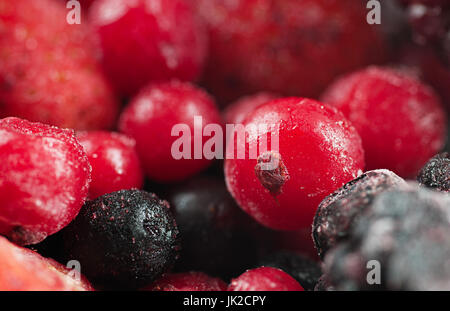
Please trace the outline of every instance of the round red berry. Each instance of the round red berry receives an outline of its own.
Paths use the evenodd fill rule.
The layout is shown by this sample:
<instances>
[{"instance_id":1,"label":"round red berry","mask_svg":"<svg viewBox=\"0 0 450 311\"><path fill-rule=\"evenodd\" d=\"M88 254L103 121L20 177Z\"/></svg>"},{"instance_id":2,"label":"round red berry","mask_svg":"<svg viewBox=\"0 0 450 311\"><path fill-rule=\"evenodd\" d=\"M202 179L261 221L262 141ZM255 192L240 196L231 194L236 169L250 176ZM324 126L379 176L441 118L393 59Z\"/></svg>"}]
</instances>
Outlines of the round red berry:
<instances>
[{"instance_id":1,"label":"round red berry","mask_svg":"<svg viewBox=\"0 0 450 311\"><path fill-rule=\"evenodd\" d=\"M0 233L6 236L18 244L33 244L42 241L45 237L58 231L67 225L77 215L87 196L91 169L82 147L77 141L72 130L61 129L38 123L32 123L28 121L15 118L0 119L0 196Z\"/></svg>"},{"instance_id":2,"label":"round red berry","mask_svg":"<svg viewBox=\"0 0 450 311\"><path fill-rule=\"evenodd\" d=\"M135 139L138 153L146 175L151 179L164 182L177 181L188 177L207 167L212 162L203 155L204 142L209 139L201 137L205 127L210 124L221 124L220 114L212 98L201 90L188 83L173 81L167 83L153 84L145 88L134 98L121 115L119 127L122 132ZM184 147L190 146L190 150L185 149L181 146L175 148L174 142L184 138L184 132L187 136L188 140ZM187 131L182 132L174 131L177 125ZM199 147L200 153L196 159L195 151ZM203 124L195 123L195 117Z\"/></svg>"},{"instance_id":3,"label":"round red berry","mask_svg":"<svg viewBox=\"0 0 450 311\"><path fill-rule=\"evenodd\" d=\"M183 0L148 1L144 0L97 0L90 9L90 20L99 36L103 54L102 64L107 74L118 92L124 95L132 95L150 81L162 81L174 78L191 81L197 78L201 71L206 55L207 44L206 35L196 19L189 5Z\"/></svg>"},{"instance_id":4,"label":"round red berry","mask_svg":"<svg viewBox=\"0 0 450 311\"><path fill-rule=\"evenodd\" d=\"M81 132L77 134L78 140L83 147L88 157L89 162L92 167L92 179L89 189L89 199L94 199L104 194L120 190L141 188L143 183L143 176L138 156L135 147L135 141L131 138L119 133L109 132L95 131L93 132Z\"/></svg>"},{"instance_id":5,"label":"round red berry","mask_svg":"<svg viewBox=\"0 0 450 311\"><path fill-rule=\"evenodd\" d=\"M48 0L38 1L19 0L15 1L2 1L0 16L0 100L0 118L13 116L66 128L84 130L107 129L112 127L118 115L118 104L97 63L97 52L86 24L76 25L69 25L66 20L67 11L61 2Z\"/></svg>"},{"instance_id":6,"label":"round red berry","mask_svg":"<svg viewBox=\"0 0 450 311\"><path fill-rule=\"evenodd\" d=\"M279 269L270 267L262 267L250 270L249 270L244 273L232 281L228 288L228 291L304 291L303 287L292 277L288 274Z\"/></svg>"},{"instance_id":7,"label":"round red berry","mask_svg":"<svg viewBox=\"0 0 450 311\"><path fill-rule=\"evenodd\" d=\"M263 93L259 93L241 98L227 107L223 112L223 119L226 124L240 124L244 120L247 115L255 109L263 104L267 103L269 101L274 100L279 97L274 94L262 92Z\"/></svg>"},{"instance_id":8,"label":"round red berry","mask_svg":"<svg viewBox=\"0 0 450 311\"><path fill-rule=\"evenodd\" d=\"M356 130L339 111L333 108L327 107L318 102L309 99L295 98L284 98L267 103L250 113L244 121L246 128L245 145L238 145L240 133L235 133L228 142L225 163L225 175L228 189L241 207L257 221L273 229L290 230L301 230L311 226L316 208L323 198L347 182L357 177L364 168L364 155L360 138ZM245 158L239 158L239 149L245 148ZM267 151L261 150L261 143L267 140ZM278 139L278 148L273 148L272 141ZM235 149L234 156L232 150L233 144Z\"/></svg>"},{"instance_id":9,"label":"round red berry","mask_svg":"<svg viewBox=\"0 0 450 311\"><path fill-rule=\"evenodd\" d=\"M262 91L269 91L287 95L315 97L327 86L336 75L383 60L384 45L374 26L367 23L367 10L361 1L347 0L259 0L234 1L212 0L191 0L208 28L210 42L209 49L210 53L203 80L213 94L222 101L228 102L244 95Z\"/></svg>"},{"instance_id":10,"label":"round red berry","mask_svg":"<svg viewBox=\"0 0 450 311\"><path fill-rule=\"evenodd\" d=\"M371 67L343 77L330 86L322 98L324 102L340 109L348 118L357 129L362 139L365 152L367 170L382 169L388 169L405 178L415 177L422 166L444 146L446 133L446 117L439 98L432 89L407 73L387 68L375 67Z\"/></svg>"},{"instance_id":11,"label":"round red berry","mask_svg":"<svg viewBox=\"0 0 450 311\"><path fill-rule=\"evenodd\" d=\"M157 281L151 286L147 289L155 291L227 291L227 284L220 279L211 277L203 273L199 272L188 272L186 273L168 274L163 277Z\"/></svg>"}]
</instances>

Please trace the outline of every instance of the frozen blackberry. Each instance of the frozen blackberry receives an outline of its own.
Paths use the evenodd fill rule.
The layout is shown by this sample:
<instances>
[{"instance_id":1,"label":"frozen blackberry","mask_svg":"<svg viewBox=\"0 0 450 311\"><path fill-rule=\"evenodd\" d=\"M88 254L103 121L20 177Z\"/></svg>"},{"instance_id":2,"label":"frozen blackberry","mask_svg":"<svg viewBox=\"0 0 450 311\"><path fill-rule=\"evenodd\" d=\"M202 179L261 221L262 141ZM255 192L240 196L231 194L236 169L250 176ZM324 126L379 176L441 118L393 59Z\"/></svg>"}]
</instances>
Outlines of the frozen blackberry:
<instances>
[{"instance_id":1,"label":"frozen blackberry","mask_svg":"<svg viewBox=\"0 0 450 311\"><path fill-rule=\"evenodd\" d=\"M179 248L178 241L178 229L167 202L159 200L154 194L138 190L123 190L106 194L92 201L87 202L76 219L63 232L63 238L66 257L80 262L83 273L96 285L101 288L112 289L130 289L148 285L160 277L176 260Z\"/></svg>"},{"instance_id":2,"label":"frozen blackberry","mask_svg":"<svg viewBox=\"0 0 450 311\"><path fill-rule=\"evenodd\" d=\"M436 190L448 192L450 191L450 153L445 152L435 156L431 159L427 163L422 169L419 174L417 178L420 184L427 186L427 187L436 189Z\"/></svg>"},{"instance_id":3,"label":"frozen blackberry","mask_svg":"<svg viewBox=\"0 0 450 311\"><path fill-rule=\"evenodd\" d=\"M418 187L415 183L407 188L384 192L376 198L370 208L355 224L348 240L340 244L326 255L324 269L333 284L339 290L368 290L372 289L391 290L450 290L450 267L447 262L450 257L450 199L448 195ZM373 270L367 266L375 259L379 267L379 282L368 282L369 277L368 272Z\"/></svg>"},{"instance_id":4,"label":"frozen blackberry","mask_svg":"<svg viewBox=\"0 0 450 311\"><path fill-rule=\"evenodd\" d=\"M181 272L195 270L205 272L213 276L219 276L228 279L244 271L250 266L254 265L257 260L257 244L253 236L252 226L257 224L239 208L228 192L222 179L211 177L202 176L190 180L173 188L168 195L168 199L174 211L182 240L180 259L175 266L175 270Z\"/></svg>"},{"instance_id":5,"label":"frozen blackberry","mask_svg":"<svg viewBox=\"0 0 450 311\"><path fill-rule=\"evenodd\" d=\"M306 290L313 290L318 280L322 273L319 265L315 262L305 257L298 254L286 251L280 251L282 252L275 253L268 256L259 261L258 266L266 266L271 267L278 268L282 270L290 275L299 282L302 287Z\"/></svg>"},{"instance_id":6,"label":"frozen blackberry","mask_svg":"<svg viewBox=\"0 0 450 311\"><path fill-rule=\"evenodd\" d=\"M388 170L372 170L361 175L357 178L349 182L323 200L318 207L313 223L313 239L319 255L322 259L328 250L335 246L338 242L347 238L350 229L352 225L356 220L371 203L375 197L384 191L400 185L404 185L405 181L394 173Z\"/></svg>"}]
</instances>

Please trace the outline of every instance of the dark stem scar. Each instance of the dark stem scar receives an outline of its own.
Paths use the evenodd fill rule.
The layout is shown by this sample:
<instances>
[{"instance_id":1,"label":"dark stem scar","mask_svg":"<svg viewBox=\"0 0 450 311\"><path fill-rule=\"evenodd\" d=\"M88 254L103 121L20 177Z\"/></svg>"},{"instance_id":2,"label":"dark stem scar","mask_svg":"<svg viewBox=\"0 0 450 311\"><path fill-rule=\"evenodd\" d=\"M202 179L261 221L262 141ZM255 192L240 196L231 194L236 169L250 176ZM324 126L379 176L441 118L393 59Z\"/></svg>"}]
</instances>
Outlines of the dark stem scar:
<instances>
[{"instance_id":1,"label":"dark stem scar","mask_svg":"<svg viewBox=\"0 0 450 311\"><path fill-rule=\"evenodd\" d=\"M283 162L280 154L276 151L267 151L259 155L257 159L257 163L255 167L255 173L258 179L263 186L274 196L279 195L282 191L283 186L290 177L286 167Z\"/></svg>"}]
</instances>

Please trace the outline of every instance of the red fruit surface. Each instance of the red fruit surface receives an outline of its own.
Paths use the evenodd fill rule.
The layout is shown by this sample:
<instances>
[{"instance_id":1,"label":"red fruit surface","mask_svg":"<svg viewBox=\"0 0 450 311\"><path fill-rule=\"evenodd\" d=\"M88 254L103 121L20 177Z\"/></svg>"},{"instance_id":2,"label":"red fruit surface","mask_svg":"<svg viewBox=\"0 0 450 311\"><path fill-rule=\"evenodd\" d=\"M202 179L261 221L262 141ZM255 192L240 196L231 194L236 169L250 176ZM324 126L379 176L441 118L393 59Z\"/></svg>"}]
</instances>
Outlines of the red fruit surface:
<instances>
[{"instance_id":1,"label":"red fruit surface","mask_svg":"<svg viewBox=\"0 0 450 311\"><path fill-rule=\"evenodd\" d=\"M274 100L280 96L270 93L261 92L253 95L244 97L240 99L228 106L226 108L223 112L223 118L226 124L241 124L247 115L252 111L263 104L269 101Z\"/></svg>"},{"instance_id":2,"label":"red fruit surface","mask_svg":"<svg viewBox=\"0 0 450 311\"><path fill-rule=\"evenodd\" d=\"M93 289L87 280L81 276L78 280L75 276L75 273L64 266L51 259L44 258L37 253L28 249L16 246L3 237L0 237L0 264L1 268L0 279L0 290L3 291L88 291Z\"/></svg>"},{"instance_id":3,"label":"red fruit surface","mask_svg":"<svg viewBox=\"0 0 450 311\"><path fill-rule=\"evenodd\" d=\"M150 81L164 81L174 78L190 81L196 79L201 72L205 60L207 48L206 33L197 20L188 4L183 0L159 0L155 1L137 0L97 0L90 9L90 20L94 26L100 38L103 54L103 67L118 92L124 95L131 95L135 93Z\"/></svg>"},{"instance_id":4,"label":"red fruit surface","mask_svg":"<svg viewBox=\"0 0 450 311\"><path fill-rule=\"evenodd\" d=\"M359 136L355 129L339 111L312 100L300 98L285 98L269 102L250 113L244 121L244 125L252 124L257 125L266 124L270 136L251 127L246 133L245 159L230 155L231 146L239 139L229 140L227 147L227 156L225 162L225 175L228 189L241 208L262 224L273 229L288 230L302 230L311 226L316 208L323 198L347 182L357 177L364 170L364 154ZM279 166L273 170L263 170L262 165L268 155L279 158ZM251 153L265 137L269 140L268 147L269 153L258 150L257 159L251 157ZM273 137L279 139L279 151L269 149ZM235 145L235 149L243 147Z\"/></svg>"},{"instance_id":5,"label":"red fruit surface","mask_svg":"<svg viewBox=\"0 0 450 311\"><path fill-rule=\"evenodd\" d=\"M115 122L118 111L118 104L114 98L111 90L97 64L97 49L86 24L76 25L69 25L66 20L67 10L61 2L49 0L36 1L20 0L0 0L0 117L15 116L61 127L79 129L109 129Z\"/></svg>"},{"instance_id":6,"label":"red fruit surface","mask_svg":"<svg viewBox=\"0 0 450 311\"><path fill-rule=\"evenodd\" d=\"M89 199L94 199L102 195L120 190L137 189L141 188L143 184L143 175L137 153L135 149L135 141L131 138L121 134L112 132L95 131L91 132L81 132L77 134L78 141L83 147L87 155L89 162L92 167L92 180L89 187Z\"/></svg>"},{"instance_id":7,"label":"red fruit surface","mask_svg":"<svg viewBox=\"0 0 450 311\"><path fill-rule=\"evenodd\" d=\"M440 100L432 89L407 73L379 67L371 67L343 77L335 82L323 95L322 101L339 109L344 113L357 129L362 139L365 152L367 170L380 169L388 169L405 178L410 178L416 176L421 167L444 146L446 131L446 117Z\"/></svg>"},{"instance_id":8,"label":"red fruit surface","mask_svg":"<svg viewBox=\"0 0 450 311\"><path fill-rule=\"evenodd\" d=\"M351 0L240 0L233 1L213 0L191 0L209 30L210 48L210 56L207 64L203 81L210 91L221 101L229 102L245 95L263 91L269 91L291 96L316 97L330 83L335 76L384 59L384 45L377 32L377 26L367 24L366 17L368 12L363 2Z\"/></svg>"},{"instance_id":9,"label":"red fruit surface","mask_svg":"<svg viewBox=\"0 0 450 311\"><path fill-rule=\"evenodd\" d=\"M301 285L293 278L288 274L277 268L265 267L261 267L255 269L249 270L244 273L232 281L228 288L228 291L304 291Z\"/></svg>"},{"instance_id":10,"label":"red fruit surface","mask_svg":"<svg viewBox=\"0 0 450 311\"><path fill-rule=\"evenodd\" d=\"M38 123L34 123L16 118L8 118L0 120L0 233L19 244L34 244L42 241L45 237L58 231L67 225L77 215L87 196L91 169L82 147L76 139L72 130L61 129Z\"/></svg>"},{"instance_id":11,"label":"red fruit surface","mask_svg":"<svg viewBox=\"0 0 450 311\"><path fill-rule=\"evenodd\" d=\"M120 131L135 139L138 153L146 175L153 180L165 182L181 180L195 174L208 166L212 162L203 156L199 159L194 159L194 130L199 133L203 131L204 127L209 124L221 124L220 114L212 98L201 90L188 83L173 81L168 83L152 84L145 88L130 102L121 115L119 125ZM172 153L172 144L181 137L171 135L173 127L178 124L185 124L191 131L191 159L175 159ZM197 115L202 118L202 128L194 129L194 119ZM203 145L208 138L206 136L203 140Z\"/></svg>"},{"instance_id":12,"label":"red fruit surface","mask_svg":"<svg viewBox=\"0 0 450 311\"><path fill-rule=\"evenodd\" d=\"M170 274L166 275L154 283L149 289L155 291L227 291L227 284L220 279L211 277L203 273L199 272L189 272L185 273Z\"/></svg>"}]
</instances>

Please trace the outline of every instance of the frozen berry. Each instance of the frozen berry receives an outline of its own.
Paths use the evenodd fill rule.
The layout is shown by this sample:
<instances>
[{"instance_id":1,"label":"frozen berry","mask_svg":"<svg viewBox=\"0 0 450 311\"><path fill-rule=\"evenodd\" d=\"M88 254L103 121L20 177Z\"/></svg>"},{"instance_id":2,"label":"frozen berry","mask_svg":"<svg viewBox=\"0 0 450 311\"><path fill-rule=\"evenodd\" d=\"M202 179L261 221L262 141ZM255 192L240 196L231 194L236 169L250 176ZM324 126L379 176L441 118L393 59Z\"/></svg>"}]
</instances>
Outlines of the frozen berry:
<instances>
[{"instance_id":1,"label":"frozen berry","mask_svg":"<svg viewBox=\"0 0 450 311\"><path fill-rule=\"evenodd\" d=\"M122 134L110 132L92 131L94 132L82 132L77 134L78 140L83 147L88 157L89 162L92 167L92 179L89 189L89 198L94 199L104 194L120 190L125 190L135 188L141 188L143 183L143 177L140 164L136 150L134 140Z\"/></svg>"},{"instance_id":2,"label":"frozen berry","mask_svg":"<svg viewBox=\"0 0 450 311\"><path fill-rule=\"evenodd\" d=\"M353 127L339 111L312 100L299 98L284 98L267 103L253 111L243 122L246 127L245 136L246 144L237 144L242 140L240 131L235 131L227 146L227 155L225 163L225 174L228 189L241 207L259 222L273 229L290 230L300 230L311 226L316 208L323 198L350 180L356 178L364 168L364 155L359 135ZM245 158L239 157L239 150L245 148ZM260 145L264 145L267 141L266 151L262 153ZM278 146L271 144L278 139Z\"/></svg>"},{"instance_id":3,"label":"frozen berry","mask_svg":"<svg viewBox=\"0 0 450 311\"><path fill-rule=\"evenodd\" d=\"M388 169L405 178L416 176L419 170L429 158L441 150L445 142L446 120L445 113L439 99L432 89L408 74L387 68L370 67L339 79L323 94L323 102L335 106L343 112L356 128L361 136L365 152L367 169Z\"/></svg>"},{"instance_id":4,"label":"frozen berry","mask_svg":"<svg viewBox=\"0 0 450 311\"><path fill-rule=\"evenodd\" d=\"M366 172L357 178L349 182L339 189L325 198L319 205L317 209L313 224L313 237L319 255L322 259L326 252L333 247L339 242L347 238L353 224L364 211L367 207L371 205L375 197L384 191L392 189L397 186L406 185L405 181L394 173L387 170L375 170Z\"/></svg>"},{"instance_id":5,"label":"frozen berry","mask_svg":"<svg viewBox=\"0 0 450 311\"><path fill-rule=\"evenodd\" d=\"M77 215L87 196L90 177L90 165L81 145L77 141L72 130L66 130L39 123L34 123L16 118L6 118L0 120L0 233L6 236L16 243L24 245L37 243L66 226Z\"/></svg>"},{"instance_id":6,"label":"frozen berry","mask_svg":"<svg viewBox=\"0 0 450 311\"><path fill-rule=\"evenodd\" d=\"M361 1L347 0L258 0L236 1L210 0L191 0L208 28L210 43L210 55L203 81L214 95L224 101L230 101L244 95L262 91L269 91L287 95L315 97L328 85L335 76L378 61L383 58L383 44L373 25L368 25L366 20L367 12Z\"/></svg>"},{"instance_id":7,"label":"frozen berry","mask_svg":"<svg viewBox=\"0 0 450 311\"><path fill-rule=\"evenodd\" d=\"M172 188L168 195L168 199L175 214L178 227L182 238L181 245L180 258L175 267L177 271L200 270L215 276L220 276L227 279L239 272L256 263L257 243L251 231L251 224L253 220L240 209L228 192L222 178L202 177L192 179L185 183Z\"/></svg>"},{"instance_id":8,"label":"frozen berry","mask_svg":"<svg viewBox=\"0 0 450 311\"><path fill-rule=\"evenodd\" d=\"M427 163L422 169L417 178L420 183L428 187L433 188L437 190L446 192L450 192L450 153L445 152L435 156L427 162Z\"/></svg>"},{"instance_id":9,"label":"frozen berry","mask_svg":"<svg viewBox=\"0 0 450 311\"><path fill-rule=\"evenodd\" d=\"M189 5L183 0L148 1L144 0L98 0L91 6L89 18L100 38L103 55L102 63L107 74L118 92L124 95L132 95L150 81L162 81L174 78L190 81L196 79L201 72L207 51L206 35L194 15Z\"/></svg>"},{"instance_id":10,"label":"frozen berry","mask_svg":"<svg viewBox=\"0 0 450 311\"><path fill-rule=\"evenodd\" d=\"M16 116L32 121L36 121L61 127L87 130L94 129L106 129L112 127L118 114L118 105L97 64L97 53L86 25L69 25L66 20L67 11L61 2L49 0L36 1L18 0L16 1L2 1L0 15L0 117Z\"/></svg>"},{"instance_id":11,"label":"frozen berry","mask_svg":"<svg viewBox=\"0 0 450 311\"><path fill-rule=\"evenodd\" d=\"M155 195L139 190L124 190L104 195L92 201L87 202L76 219L63 231L64 247L67 259L74 259L79 261L87 277L93 282L102 288L136 288L148 285L161 276L176 260L178 252L178 229L167 202L159 200Z\"/></svg>"},{"instance_id":12,"label":"frozen berry","mask_svg":"<svg viewBox=\"0 0 450 311\"><path fill-rule=\"evenodd\" d=\"M227 291L227 284L223 281L217 278L214 278L200 272L188 272L186 273L169 274L164 276L149 287L150 290L157 291Z\"/></svg>"},{"instance_id":13,"label":"frozen berry","mask_svg":"<svg viewBox=\"0 0 450 311\"><path fill-rule=\"evenodd\" d=\"M249 270L233 280L232 281L228 288L229 291L302 291L304 290L298 282L288 274L279 269L270 267L262 267L250 270Z\"/></svg>"},{"instance_id":14,"label":"frozen berry","mask_svg":"<svg viewBox=\"0 0 450 311\"><path fill-rule=\"evenodd\" d=\"M318 280L322 273L319 265L315 262L301 255L295 253L283 251L283 252L274 253L266 257L258 263L262 266L278 268L282 270L287 273L299 282L302 287L306 290L313 290Z\"/></svg>"},{"instance_id":15,"label":"frozen berry","mask_svg":"<svg viewBox=\"0 0 450 311\"><path fill-rule=\"evenodd\" d=\"M255 109L260 106L279 97L274 94L268 93L257 93L257 94L249 96L244 97L240 99L228 106L226 108L223 113L223 118L226 124L241 124L247 115Z\"/></svg>"},{"instance_id":16,"label":"frozen berry","mask_svg":"<svg viewBox=\"0 0 450 311\"><path fill-rule=\"evenodd\" d=\"M173 81L168 83L153 84L143 89L131 102L125 109L121 116L119 126L121 131L136 140L138 154L146 174L150 179L162 182L177 181L188 177L207 167L212 161L206 158L203 153L205 142L209 138L201 139L206 126L212 124L220 126L221 122L220 115L213 99L201 90L188 83ZM222 146L222 139L219 144L216 148Z\"/></svg>"},{"instance_id":17,"label":"frozen berry","mask_svg":"<svg viewBox=\"0 0 450 311\"><path fill-rule=\"evenodd\" d=\"M2 270L0 274L0 291L77 291L94 290L89 283L80 273L80 271L73 271L61 265L53 260L42 257L33 251L14 245L3 237L0 237L0 265Z\"/></svg>"},{"instance_id":18,"label":"frozen berry","mask_svg":"<svg viewBox=\"0 0 450 311\"><path fill-rule=\"evenodd\" d=\"M448 263L448 259L450 255L450 197L445 194L421 188L414 184L409 187L385 192L379 195L368 210L357 220L348 239L326 254L324 269L332 284L339 290L366 290L371 289L394 290L450 290L450 269Z\"/></svg>"}]
</instances>

